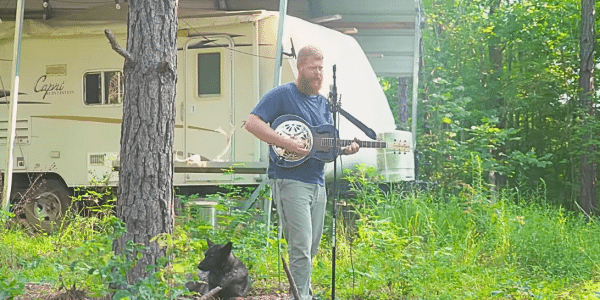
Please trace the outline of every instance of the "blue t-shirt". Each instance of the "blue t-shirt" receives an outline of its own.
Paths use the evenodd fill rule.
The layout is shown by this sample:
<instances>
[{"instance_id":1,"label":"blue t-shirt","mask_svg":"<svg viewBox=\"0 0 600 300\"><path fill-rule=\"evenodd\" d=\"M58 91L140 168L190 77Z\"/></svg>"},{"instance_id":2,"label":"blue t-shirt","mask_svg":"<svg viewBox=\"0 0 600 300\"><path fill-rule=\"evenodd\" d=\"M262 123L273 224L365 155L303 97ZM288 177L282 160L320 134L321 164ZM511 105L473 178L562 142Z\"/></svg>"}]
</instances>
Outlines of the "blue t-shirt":
<instances>
[{"instance_id":1,"label":"blue t-shirt","mask_svg":"<svg viewBox=\"0 0 600 300\"><path fill-rule=\"evenodd\" d=\"M291 114L299 116L305 120L312 126L316 126L332 123L332 119L329 109L327 99L321 95L306 95L299 91L295 83L291 82L275 88L266 93L251 113L259 117L269 125L278 117L285 114ZM324 174L324 163L314 158L309 158L305 162L298 166L290 168L279 167L271 159L269 165L268 174L269 178L290 179L313 184L325 185Z\"/></svg>"}]
</instances>

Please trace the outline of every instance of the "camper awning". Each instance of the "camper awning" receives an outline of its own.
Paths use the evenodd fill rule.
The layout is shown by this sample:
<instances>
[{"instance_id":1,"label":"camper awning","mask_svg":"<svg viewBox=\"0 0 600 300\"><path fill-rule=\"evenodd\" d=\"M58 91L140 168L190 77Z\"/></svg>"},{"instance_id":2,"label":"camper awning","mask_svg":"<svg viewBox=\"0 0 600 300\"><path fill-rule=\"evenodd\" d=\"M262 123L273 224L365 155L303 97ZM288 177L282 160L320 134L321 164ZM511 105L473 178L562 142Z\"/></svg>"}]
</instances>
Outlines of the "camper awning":
<instances>
[{"instance_id":1,"label":"camper awning","mask_svg":"<svg viewBox=\"0 0 600 300\"><path fill-rule=\"evenodd\" d=\"M419 51L419 46L415 44L420 34L415 29L416 19L419 12L420 0L372 0L368 1L360 0L303 0L299 1L289 1L288 14L349 34L357 40L366 54L377 76L412 77L415 63L415 51ZM237 0L228 0L226 1L216 1L225 3L220 9L234 10L263 9L277 11L279 0L259 0L255 1Z\"/></svg>"},{"instance_id":2,"label":"camper awning","mask_svg":"<svg viewBox=\"0 0 600 300\"><path fill-rule=\"evenodd\" d=\"M379 76L412 77L415 66L415 51L420 51L415 36L419 35L415 27L415 20L419 10L420 0L372 0L368 1L358 0L299 0L289 1L287 13L291 15L349 34L357 40L367 55L375 73ZM25 34L32 29L43 31L45 26L53 26L51 21L58 20L75 22L80 21L97 21L99 25L110 25L111 21L126 21L127 3L122 0L108 0L104 1L92 0L65 1L51 0L28 0L25 4L25 18L31 20L46 20L43 24L32 22L25 24ZM202 14L231 11L262 10L279 11L279 0L258 0L254 1L240 0L179 0L179 18L185 18ZM16 0L10 1L0 9L0 19L4 21L14 20L16 4ZM0 24L0 40L12 31ZM45 1L48 5L44 6Z\"/></svg>"}]
</instances>

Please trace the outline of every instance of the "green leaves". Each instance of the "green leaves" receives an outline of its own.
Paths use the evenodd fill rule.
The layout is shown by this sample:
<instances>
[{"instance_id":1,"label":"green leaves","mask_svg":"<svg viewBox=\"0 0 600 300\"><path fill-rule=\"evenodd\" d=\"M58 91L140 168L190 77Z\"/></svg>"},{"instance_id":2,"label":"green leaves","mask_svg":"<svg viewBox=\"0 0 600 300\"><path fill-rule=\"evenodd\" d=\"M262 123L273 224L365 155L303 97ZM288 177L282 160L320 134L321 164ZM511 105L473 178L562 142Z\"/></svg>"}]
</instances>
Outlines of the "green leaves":
<instances>
[{"instance_id":1,"label":"green leaves","mask_svg":"<svg viewBox=\"0 0 600 300\"><path fill-rule=\"evenodd\" d=\"M471 153L483 158L483 173L501 174L499 180L490 183L514 187L518 175L523 189L533 188L539 177L545 179L559 203L572 197L571 188L577 188L579 180L572 171L578 167L577 159L591 145L600 147L600 139L582 141L582 137L589 137L591 132L598 132L598 121L580 122L576 109L578 105L580 6L579 0L537 0L515 1L501 0L483 1L423 0L423 6L427 21L423 34L423 63L420 74L419 111L417 134L420 156L420 180L438 181L443 186L451 188L458 182L470 182L468 168ZM396 102L395 79L380 79L394 113Z\"/></svg>"},{"instance_id":2,"label":"green leaves","mask_svg":"<svg viewBox=\"0 0 600 300\"><path fill-rule=\"evenodd\" d=\"M134 296L130 291L124 290L119 290L114 293L112 299L115 300L126 300L133 299L133 295Z\"/></svg>"},{"instance_id":3,"label":"green leaves","mask_svg":"<svg viewBox=\"0 0 600 300\"><path fill-rule=\"evenodd\" d=\"M398 184L382 191L380 177L372 166L361 165L344 173L357 198L343 200L347 203L340 214L336 244L337 292L341 299L481 299L498 298L549 299L566 293L573 299L581 299L600 289L596 274L600 273L600 223L587 221L584 216L547 204L543 185L537 192L491 189L483 182L482 171L488 162L471 150L468 157L460 157L470 181L461 183L459 192L454 192L441 186L429 189L407 188ZM126 245L124 255L114 255L111 244L123 223L108 216L94 222L95 232L91 239L77 238L77 245L57 243L34 254L26 253L25 249L54 244L56 236L27 237L23 232L16 238L6 238L16 232L9 230L0 232L2 267L0 274L0 299L13 299L24 294L25 282L48 282L53 285L76 286L91 296L100 297L114 291L113 299L177 299L186 293L183 283L187 281L183 275L194 272L206 246L205 237L218 241L234 240L235 253L247 266L253 281L253 292L279 291L282 275L278 245L286 243L276 239L275 229L268 231L261 221L244 220L244 224L232 230L222 226L204 231L186 230L201 225L195 212L185 207L176 222L174 233L159 235L154 240L162 246L166 254L164 259L151 266L150 276L132 284L127 283L126 274L140 256L142 246L131 242ZM331 278L331 231L327 230L313 266L313 290L324 299L329 295ZM472 148L501 145L503 141L510 141L515 133L493 125L494 119L484 119L482 125L471 128L476 139ZM552 158L532 150L527 152L514 154L513 161L519 161L523 169L542 167ZM223 206L233 209L224 201Z\"/></svg>"},{"instance_id":4,"label":"green leaves","mask_svg":"<svg viewBox=\"0 0 600 300\"><path fill-rule=\"evenodd\" d=\"M0 299L5 299L10 300L15 299L15 297L23 294L25 287L24 279L19 278L13 279L9 279L9 275L0 274Z\"/></svg>"}]
</instances>

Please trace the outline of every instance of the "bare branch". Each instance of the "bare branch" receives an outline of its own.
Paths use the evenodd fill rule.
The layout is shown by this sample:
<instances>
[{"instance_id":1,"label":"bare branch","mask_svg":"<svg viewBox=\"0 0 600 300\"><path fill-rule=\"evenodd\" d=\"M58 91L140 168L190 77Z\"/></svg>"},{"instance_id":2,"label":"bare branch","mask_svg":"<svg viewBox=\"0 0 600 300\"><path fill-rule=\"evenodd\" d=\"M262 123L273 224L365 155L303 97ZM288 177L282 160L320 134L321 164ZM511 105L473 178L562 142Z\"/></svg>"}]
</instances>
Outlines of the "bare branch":
<instances>
[{"instance_id":1,"label":"bare branch","mask_svg":"<svg viewBox=\"0 0 600 300\"><path fill-rule=\"evenodd\" d=\"M130 62L134 62L133 58L129 52L128 52L119 45L114 35L110 30L111 29L105 29L105 34L109 41L113 50L114 50L128 61Z\"/></svg>"},{"instance_id":2,"label":"bare branch","mask_svg":"<svg viewBox=\"0 0 600 300\"><path fill-rule=\"evenodd\" d=\"M199 299L202 300L206 300L208 299L217 293L222 289L220 286L216 286L218 287L213 288L210 292L205 295L204 295Z\"/></svg>"},{"instance_id":3,"label":"bare branch","mask_svg":"<svg viewBox=\"0 0 600 300\"><path fill-rule=\"evenodd\" d=\"M299 291L298 293L297 287L293 278L290 272L287 264L282 254L281 258L283 263L283 267L286 274L290 283L290 287L293 295L296 300L300 300Z\"/></svg>"}]
</instances>

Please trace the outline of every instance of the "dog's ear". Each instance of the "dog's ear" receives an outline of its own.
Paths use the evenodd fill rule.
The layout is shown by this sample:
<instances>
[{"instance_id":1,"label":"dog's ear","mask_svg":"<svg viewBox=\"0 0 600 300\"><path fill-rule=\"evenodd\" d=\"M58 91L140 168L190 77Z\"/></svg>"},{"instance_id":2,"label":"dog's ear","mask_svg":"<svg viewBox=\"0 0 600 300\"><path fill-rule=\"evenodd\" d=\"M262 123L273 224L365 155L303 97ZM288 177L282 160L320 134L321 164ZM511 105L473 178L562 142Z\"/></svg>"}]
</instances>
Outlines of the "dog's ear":
<instances>
[{"instance_id":1,"label":"dog's ear","mask_svg":"<svg viewBox=\"0 0 600 300\"><path fill-rule=\"evenodd\" d=\"M222 253L226 253L224 254L229 255L231 253L232 247L232 243L231 241L229 242L221 249Z\"/></svg>"},{"instance_id":2,"label":"dog's ear","mask_svg":"<svg viewBox=\"0 0 600 300\"><path fill-rule=\"evenodd\" d=\"M215 244L209 239L207 239L207 243L208 247L211 247Z\"/></svg>"}]
</instances>

